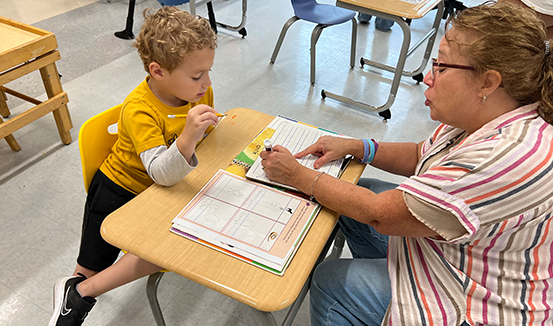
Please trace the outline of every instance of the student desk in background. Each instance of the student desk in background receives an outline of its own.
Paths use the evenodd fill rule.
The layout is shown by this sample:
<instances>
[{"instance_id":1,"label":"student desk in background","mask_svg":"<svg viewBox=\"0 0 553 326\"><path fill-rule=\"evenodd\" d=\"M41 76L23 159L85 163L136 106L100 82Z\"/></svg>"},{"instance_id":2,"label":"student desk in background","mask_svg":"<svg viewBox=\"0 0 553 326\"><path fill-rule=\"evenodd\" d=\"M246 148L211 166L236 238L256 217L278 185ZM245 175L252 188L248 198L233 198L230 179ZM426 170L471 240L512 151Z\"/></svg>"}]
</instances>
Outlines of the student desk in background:
<instances>
[{"instance_id":1,"label":"student desk in background","mask_svg":"<svg viewBox=\"0 0 553 326\"><path fill-rule=\"evenodd\" d=\"M31 108L3 123L0 117L0 139L4 137L12 149L18 151L20 147L11 134L17 130L45 115L52 112L55 119L60 137L64 144L69 144L72 140L70 133L72 126L70 115L67 107L68 99L67 95L63 90L55 62L61 58L59 53L56 49L58 45L54 34L44 30L6 18L0 17L0 115L6 118L11 114L6 103L6 93L17 97L36 105ZM49 100L40 101L3 86L8 83L37 70L39 71Z\"/></svg>"},{"instance_id":2,"label":"student desk in background","mask_svg":"<svg viewBox=\"0 0 553 326\"><path fill-rule=\"evenodd\" d=\"M386 102L382 105L373 105L361 102L339 95L322 90L321 94L323 99L327 97L346 103L358 110L377 113L386 120L391 117L390 109L395 100L402 76L409 76L416 80L418 84L423 81L423 72L429 60L438 31L442 17L444 6L444 0L336 0L336 6L341 7L362 13L383 18L394 22L401 27L403 34L403 40L397 63L395 67L381 63L361 58L361 64L362 68L366 64L376 68L394 73L389 96ZM411 38L410 23L408 24L405 19L408 19L409 22L414 19L420 19L430 12L433 8L437 9L433 24L430 30L414 45L410 49ZM410 71L405 71L404 68L406 59L420 46L426 41L428 41L420 66L416 70Z\"/></svg>"},{"instance_id":3,"label":"student desk in background","mask_svg":"<svg viewBox=\"0 0 553 326\"><path fill-rule=\"evenodd\" d=\"M207 287L239 301L253 308L264 325L277 325L270 312L281 310L294 303L309 277L336 224L338 214L323 207L283 276L279 276L170 232L172 220L219 169L226 169L235 157L273 120L273 116L243 108L236 108L225 112L228 114L198 147L196 151L200 165L184 179L172 187L164 187L154 184L127 204L107 217L102 226L102 236L111 244ZM340 179L356 184L365 167L356 160L352 160Z\"/></svg>"}]
</instances>

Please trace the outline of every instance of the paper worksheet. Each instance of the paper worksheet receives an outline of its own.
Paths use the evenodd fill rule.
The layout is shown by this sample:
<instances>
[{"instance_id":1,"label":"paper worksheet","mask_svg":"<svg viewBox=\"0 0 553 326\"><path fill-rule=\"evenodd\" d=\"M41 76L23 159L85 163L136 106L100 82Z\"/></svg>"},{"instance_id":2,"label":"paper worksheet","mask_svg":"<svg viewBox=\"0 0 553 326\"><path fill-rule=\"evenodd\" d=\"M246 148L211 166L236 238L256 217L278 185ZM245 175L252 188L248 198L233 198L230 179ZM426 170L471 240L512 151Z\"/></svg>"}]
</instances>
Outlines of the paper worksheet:
<instances>
[{"instance_id":1,"label":"paper worksheet","mask_svg":"<svg viewBox=\"0 0 553 326\"><path fill-rule=\"evenodd\" d=\"M307 232L320 208L320 205L300 197L248 180L225 171L220 170L180 213L174 218L171 231L207 245L212 244L216 249L230 254L234 253L241 259L257 265L278 274L282 273Z\"/></svg>"},{"instance_id":2,"label":"paper worksheet","mask_svg":"<svg viewBox=\"0 0 553 326\"><path fill-rule=\"evenodd\" d=\"M280 145L287 148L293 154L300 152L317 141L321 136L328 135L346 137L336 133L301 123L291 119L282 116L278 116L266 127L276 130L270 139L273 145ZM298 191L296 188L273 181L268 178L263 169L261 163L262 159L258 157L249 170L246 175L247 178L293 190ZM339 176L342 170L345 157L337 160L329 162L317 170L335 177ZM314 169L314 162L320 157L313 155L308 155L298 160L301 164L309 168Z\"/></svg>"}]
</instances>

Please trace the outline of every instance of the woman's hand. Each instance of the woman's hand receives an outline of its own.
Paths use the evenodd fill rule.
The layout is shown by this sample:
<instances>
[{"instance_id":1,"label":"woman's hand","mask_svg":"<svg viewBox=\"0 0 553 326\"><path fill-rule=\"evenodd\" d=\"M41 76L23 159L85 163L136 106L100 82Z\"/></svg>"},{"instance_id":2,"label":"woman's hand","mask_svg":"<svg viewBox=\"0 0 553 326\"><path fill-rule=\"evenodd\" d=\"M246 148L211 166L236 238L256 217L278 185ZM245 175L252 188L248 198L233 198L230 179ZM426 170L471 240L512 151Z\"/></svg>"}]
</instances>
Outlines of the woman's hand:
<instances>
[{"instance_id":1,"label":"woman's hand","mask_svg":"<svg viewBox=\"0 0 553 326\"><path fill-rule=\"evenodd\" d=\"M362 158L364 150L362 140L356 139L328 136L322 136L315 143L304 150L294 155L298 159L310 154L312 154L321 157L314 162L315 169L317 169L329 162L343 157L349 154Z\"/></svg>"},{"instance_id":2,"label":"woman's hand","mask_svg":"<svg viewBox=\"0 0 553 326\"><path fill-rule=\"evenodd\" d=\"M285 147L278 145L274 146L272 151L262 151L260 155L262 159L262 166L269 179L285 184L294 186L294 182L297 181L297 175L303 167L297 160Z\"/></svg>"}]
</instances>

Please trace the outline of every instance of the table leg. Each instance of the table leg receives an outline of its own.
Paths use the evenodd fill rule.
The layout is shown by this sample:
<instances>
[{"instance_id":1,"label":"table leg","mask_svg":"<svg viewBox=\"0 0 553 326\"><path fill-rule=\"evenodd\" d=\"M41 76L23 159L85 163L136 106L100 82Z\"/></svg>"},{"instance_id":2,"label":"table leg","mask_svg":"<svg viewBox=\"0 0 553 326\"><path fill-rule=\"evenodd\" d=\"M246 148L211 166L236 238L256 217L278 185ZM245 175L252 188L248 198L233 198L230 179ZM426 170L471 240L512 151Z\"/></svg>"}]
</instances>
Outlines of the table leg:
<instances>
[{"instance_id":1,"label":"table leg","mask_svg":"<svg viewBox=\"0 0 553 326\"><path fill-rule=\"evenodd\" d=\"M7 100L6 94L1 90L0 91L0 115L5 118L9 116L11 114L8 107L6 102Z\"/></svg>"},{"instance_id":2,"label":"table leg","mask_svg":"<svg viewBox=\"0 0 553 326\"><path fill-rule=\"evenodd\" d=\"M263 326L277 326L277 323L272 313L270 312L261 311L254 308L251 309L256 313Z\"/></svg>"},{"instance_id":3,"label":"table leg","mask_svg":"<svg viewBox=\"0 0 553 326\"><path fill-rule=\"evenodd\" d=\"M122 31L115 32L114 35L119 38L124 39L131 40L129 39L134 39L134 35L132 30L133 28L133 21L135 5L136 0L130 0L129 2L128 13L126 21L126 26L124 30Z\"/></svg>"},{"instance_id":4,"label":"table leg","mask_svg":"<svg viewBox=\"0 0 553 326\"><path fill-rule=\"evenodd\" d=\"M208 3L207 1L208 16L211 27L216 34L218 33L217 28L217 24L213 8L212 3L210 0Z\"/></svg>"},{"instance_id":5,"label":"table leg","mask_svg":"<svg viewBox=\"0 0 553 326\"><path fill-rule=\"evenodd\" d=\"M61 84L59 75L55 63L53 63L39 69L43 82L48 98L51 98L63 91ZM52 112L54 116L62 142L69 145L72 141L70 131L73 127L69 111L67 105L64 104Z\"/></svg>"},{"instance_id":6,"label":"table leg","mask_svg":"<svg viewBox=\"0 0 553 326\"><path fill-rule=\"evenodd\" d=\"M4 137L10 147L13 151L20 151L21 149L20 145L19 145L15 139L12 134L10 134ZM0 117L0 125L1 123L2 125L3 121Z\"/></svg>"}]
</instances>

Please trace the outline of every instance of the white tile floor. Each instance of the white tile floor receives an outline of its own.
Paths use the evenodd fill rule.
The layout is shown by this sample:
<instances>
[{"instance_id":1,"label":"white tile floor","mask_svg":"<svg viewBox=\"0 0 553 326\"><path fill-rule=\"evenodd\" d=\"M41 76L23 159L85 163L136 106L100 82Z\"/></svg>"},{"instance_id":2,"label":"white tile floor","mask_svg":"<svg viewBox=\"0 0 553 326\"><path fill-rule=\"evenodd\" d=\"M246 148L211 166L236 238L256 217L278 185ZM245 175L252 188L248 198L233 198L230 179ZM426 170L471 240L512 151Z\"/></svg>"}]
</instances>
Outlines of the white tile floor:
<instances>
[{"instance_id":1,"label":"white tile floor","mask_svg":"<svg viewBox=\"0 0 553 326\"><path fill-rule=\"evenodd\" d=\"M0 325L47 325L52 309L52 286L56 279L73 273L79 243L83 204L85 199L77 140L79 128L86 119L120 102L145 76L140 60L130 41L117 39L112 32L124 29L128 3L122 0L80 1L0 0L0 15L46 29L56 34L62 58L58 63L63 86L70 99L69 106L74 126L71 132L74 142L67 146L61 143L51 114L14 133L23 150L13 153L4 141L0 142ZM288 0L250 0L248 4L247 36L244 40L235 32L219 29L219 45L211 75L215 92L216 108L221 112L236 107L247 107L274 115L280 114L352 136L388 141L421 141L438 125L431 120L424 104L424 85L418 85L410 78L403 78L392 112L392 119L386 123L378 116L359 112L332 100L321 101L320 94L322 88L374 104L382 104L387 100L392 74L371 69L349 68L349 47L351 27L349 23L324 29L318 44L316 86L309 85L309 47L312 24L300 21L290 28L275 65L268 63L283 23L294 14ZM168 325L260 325L255 314L246 306L169 272L160 284L160 301ZM99 297L98 303L84 325L155 325L147 302L144 279ZM389 34L375 31L373 22L367 25L359 25L357 57L366 56L394 63L402 38L401 30L396 25ZM217 0L214 4L218 21L238 26L241 12L241 0ZM34 73L7 86L30 95L44 97L39 75ZM160 8L156 0L138 0L133 31L138 34L143 8ZM431 15L412 23L413 39L421 36L432 24ZM296 318L294 325L309 325L308 299ZM14 116L30 106L10 96L8 103ZM379 172L369 167L363 175L397 181L403 179ZM407 69L414 69L423 55L419 49L407 63ZM277 320L282 321L287 311L276 312ZM197 12L206 17L205 5Z\"/></svg>"}]
</instances>

